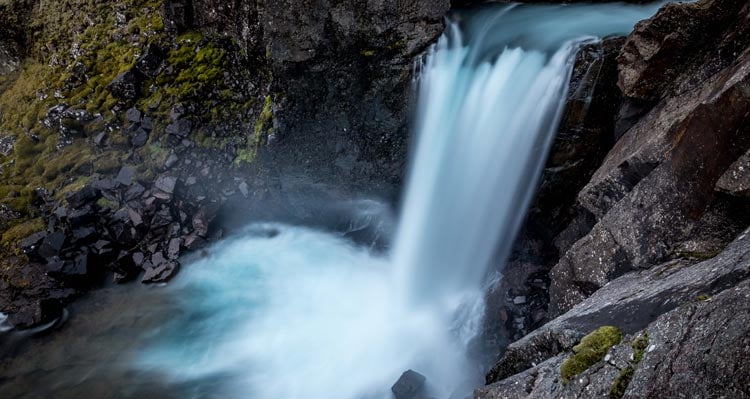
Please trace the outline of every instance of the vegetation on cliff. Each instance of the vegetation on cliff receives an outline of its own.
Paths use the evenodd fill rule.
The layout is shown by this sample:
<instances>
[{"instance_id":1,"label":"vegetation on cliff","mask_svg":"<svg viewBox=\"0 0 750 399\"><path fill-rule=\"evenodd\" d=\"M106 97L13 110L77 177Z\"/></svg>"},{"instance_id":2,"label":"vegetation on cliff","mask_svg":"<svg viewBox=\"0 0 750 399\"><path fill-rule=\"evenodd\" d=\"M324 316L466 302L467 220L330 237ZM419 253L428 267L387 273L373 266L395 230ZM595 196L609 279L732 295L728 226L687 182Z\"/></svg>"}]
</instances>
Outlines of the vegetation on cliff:
<instances>
[{"instance_id":1,"label":"vegetation on cliff","mask_svg":"<svg viewBox=\"0 0 750 399\"><path fill-rule=\"evenodd\" d=\"M579 344L573 347L573 355L569 358L561 365L560 372L563 382L567 383L575 376L583 372L596 363L602 360L610 348L615 345L619 344L622 338L622 333L617 327L609 326L604 326L595 330L583 338Z\"/></svg>"}]
</instances>

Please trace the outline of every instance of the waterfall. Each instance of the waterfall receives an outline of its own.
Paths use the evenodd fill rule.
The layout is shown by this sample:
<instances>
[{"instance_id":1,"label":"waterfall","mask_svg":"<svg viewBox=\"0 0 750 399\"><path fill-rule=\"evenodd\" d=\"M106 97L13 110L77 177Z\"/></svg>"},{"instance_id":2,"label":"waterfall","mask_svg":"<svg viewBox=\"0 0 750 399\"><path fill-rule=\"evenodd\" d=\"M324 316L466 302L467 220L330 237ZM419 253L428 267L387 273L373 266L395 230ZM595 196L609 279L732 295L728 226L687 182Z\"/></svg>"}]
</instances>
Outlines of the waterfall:
<instances>
[{"instance_id":1,"label":"waterfall","mask_svg":"<svg viewBox=\"0 0 750 399\"><path fill-rule=\"evenodd\" d=\"M636 22L654 13L659 5L600 4L596 5L492 5L453 14L445 33L420 66L418 108L412 158L401 213L391 250L385 255L329 231L277 224L251 226L244 233L213 246L208 256L195 260L169 287L183 312L146 337L152 345L134 360L137 370L156 371L175 384L197 392L217 390L221 386L220 396L257 399L372 399L391 398L389 388L404 370L413 369L425 375L434 398L464 398L481 379L481 371L467 355L466 345L481 327L483 289L492 266L501 266L523 220L560 119L575 53L581 44L609 34L627 34ZM357 209L347 232L373 227L380 234L387 234L380 220L381 205L370 203Z\"/></svg>"},{"instance_id":2,"label":"waterfall","mask_svg":"<svg viewBox=\"0 0 750 399\"><path fill-rule=\"evenodd\" d=\"M505 259L525 215L559 123L576 50L584 43L608 34L624 34L630 31L635 22L654 13L659 5L633 6L606 4L602 5L495 6L462 14L460 19L449 24L447 31L430 54L419 82L419 99L415 143L402 212L393 252L403 294L412 302L449 309L480 289L490 266Z\"/></svg>"}]
</instances>

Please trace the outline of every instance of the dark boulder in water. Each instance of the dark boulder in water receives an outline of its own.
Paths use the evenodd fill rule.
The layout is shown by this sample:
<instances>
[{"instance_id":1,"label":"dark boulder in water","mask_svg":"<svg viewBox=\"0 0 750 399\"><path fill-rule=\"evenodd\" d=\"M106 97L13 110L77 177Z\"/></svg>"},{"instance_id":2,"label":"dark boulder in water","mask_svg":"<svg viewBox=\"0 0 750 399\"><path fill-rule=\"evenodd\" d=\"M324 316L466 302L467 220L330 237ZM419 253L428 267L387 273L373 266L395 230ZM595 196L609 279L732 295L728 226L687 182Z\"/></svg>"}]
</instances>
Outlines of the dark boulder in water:
<instances>
[{"instance_id":1,"label":"dark boulder in water","mask_svg":"<svg viewBox=\"0 0 750 399\"><path fill-rule=\"evenodd\" d=\"M401 376L391 389L396 399L426 399L426 377L419 373L412 370L408 370L401 375Z\"/></svg>"}]
</instances>

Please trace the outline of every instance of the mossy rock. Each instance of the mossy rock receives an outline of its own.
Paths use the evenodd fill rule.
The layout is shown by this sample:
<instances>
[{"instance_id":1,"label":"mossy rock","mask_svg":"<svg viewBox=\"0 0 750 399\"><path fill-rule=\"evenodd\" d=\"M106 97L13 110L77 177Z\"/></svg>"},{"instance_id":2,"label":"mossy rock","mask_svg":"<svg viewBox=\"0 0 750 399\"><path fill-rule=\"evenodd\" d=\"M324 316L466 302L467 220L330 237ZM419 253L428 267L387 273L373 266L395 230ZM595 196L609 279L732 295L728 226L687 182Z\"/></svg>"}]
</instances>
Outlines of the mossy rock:
<instances>
[{"instance_id":1,"label":"mossy rock","mask_svg":"<svg viewBox=\"0 0 750 399\"><path fill-rule=\"evenodd\" d=\"M621 399L624 395L635 371L633 367L629 366L622 370L620 374L616 377L610 390L610 399Z\"/></svg>"},{"instance_id":2,"label":"mossy rock","mask_svg":"<svg viewBox=\"0 0 750 399\"><path fill-rule=\"evenodd\" d=\"M649 343L649 337L647 332L645 332L636 338L631 344L633 351L632 359L627 367L621 370L620 374L615 379L610 389L610 399L621 399L625 393L635 372L636 367L642 360Z\"/></svg>"},{"instance_id":3,"label":"mossy rock","mask_svg":"<svg viewBox=\"0 0 750 399\"><path fill-rule=\"evenodd\" d=\"M2 244L5 249L10 249L20 241L29 236L45 229L45 222L40 218L36 218L34 219L28 220L14 226L5 231L2 235Z\"/></svg>"},{"instance_id":4,"label":"mossy rock","mask_svg":"<svg viewBox=\"0 0 750 399\"><path fill-rule=\"evenodd\" d=\"M575 376L583 372L596 363L602 360L611 347L620 343L622 339L622 333L617 327L609 326L604 326L597 329L582 339L580 343L573 348L573 355L562 364L560 370L562 379L564 383L568 382Z\"/></svg>"}]
</instances>

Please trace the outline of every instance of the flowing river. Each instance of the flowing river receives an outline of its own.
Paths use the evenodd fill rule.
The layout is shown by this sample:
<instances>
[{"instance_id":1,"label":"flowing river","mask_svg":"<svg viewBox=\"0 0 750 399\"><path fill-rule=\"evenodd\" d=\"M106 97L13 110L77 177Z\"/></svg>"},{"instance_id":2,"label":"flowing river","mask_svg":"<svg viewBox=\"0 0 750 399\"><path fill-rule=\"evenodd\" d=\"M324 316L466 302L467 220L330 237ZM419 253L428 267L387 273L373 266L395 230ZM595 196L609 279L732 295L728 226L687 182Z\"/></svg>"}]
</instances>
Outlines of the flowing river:
<instances>
[{"instance_id":1,"label":"flowing river","mask_svg":"<svg viewBox=\"0 0 750 399\"><path fill-rule=\"evenodd\" d=\"M424 59L418 80L419 100L411 165L397 227L390 229L385 206L373 201L358 202L350 223L354 226L374 228L391 238L385 250L353 241L340 231L273 223L251 225L200 254L184 260L183 272L166 287L116 286L97 290L71 308L72 319L52 334L31 338L32 332L2 332L4 357L0 364L0 398L127 398L378 399L391 397L390 388L404 370L413 369L426 376L431 395L440 398L464 398L483 381L483 366L469 356L467 348L482 326L483 293L508 252L533 194L560 118L575 54L580 45L611 34L628 34L636 22L653 14L659 5L494 5L453 13L444 35Z\"/></svg>"}]
</instances>

